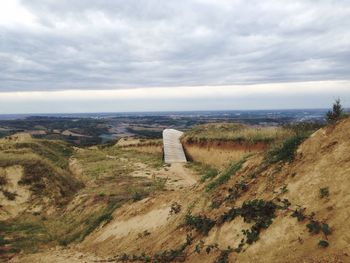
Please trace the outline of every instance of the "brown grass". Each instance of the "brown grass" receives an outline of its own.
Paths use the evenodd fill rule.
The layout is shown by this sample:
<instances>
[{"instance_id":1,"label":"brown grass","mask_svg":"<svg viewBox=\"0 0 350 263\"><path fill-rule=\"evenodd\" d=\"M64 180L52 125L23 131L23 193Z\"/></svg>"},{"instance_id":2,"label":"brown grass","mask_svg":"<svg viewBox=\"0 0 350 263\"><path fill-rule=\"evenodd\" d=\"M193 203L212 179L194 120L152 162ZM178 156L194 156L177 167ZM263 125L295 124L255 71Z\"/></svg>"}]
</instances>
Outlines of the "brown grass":
<instances>
[{"instance_id":1,"label":"brown grass","mask_svg":"<svg viewBox=\"0 0 350 263\"><path fill-rule=\"evenodd\" d=\"M249 126L241 124L235 123L216 123L214 124L208 124L196 126L190 130L185 133L183 140L189 143L193 142L216 141L233 141L239 143L246 143L250 144L263 143L270 143L274 141L283 139L291 135L293 133L289 130L278 127L263 127Z\"/></svg>"}]
</instances>

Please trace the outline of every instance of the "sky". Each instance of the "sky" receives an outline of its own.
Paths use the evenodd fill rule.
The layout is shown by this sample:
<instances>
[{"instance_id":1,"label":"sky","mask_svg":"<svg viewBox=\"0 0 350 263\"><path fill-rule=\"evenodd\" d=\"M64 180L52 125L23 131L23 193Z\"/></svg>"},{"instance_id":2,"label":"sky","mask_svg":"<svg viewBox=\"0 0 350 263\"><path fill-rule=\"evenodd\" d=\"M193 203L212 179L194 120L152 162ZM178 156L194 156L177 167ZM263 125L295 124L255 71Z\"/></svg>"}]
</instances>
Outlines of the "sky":
<instances>
[{"instance_id":1,"label":"sky","mask_svg":"<svg viewBox=\"0 0 350 263\"><path fill-rule=\"evenodd\" d=\"M341 97L344 106L350 107L350 1L344 0L127 0L0 0L0 113L109 112L134 111L262 109L319 108L329 107L336 98Z\"/></svg>"}]
</instances>

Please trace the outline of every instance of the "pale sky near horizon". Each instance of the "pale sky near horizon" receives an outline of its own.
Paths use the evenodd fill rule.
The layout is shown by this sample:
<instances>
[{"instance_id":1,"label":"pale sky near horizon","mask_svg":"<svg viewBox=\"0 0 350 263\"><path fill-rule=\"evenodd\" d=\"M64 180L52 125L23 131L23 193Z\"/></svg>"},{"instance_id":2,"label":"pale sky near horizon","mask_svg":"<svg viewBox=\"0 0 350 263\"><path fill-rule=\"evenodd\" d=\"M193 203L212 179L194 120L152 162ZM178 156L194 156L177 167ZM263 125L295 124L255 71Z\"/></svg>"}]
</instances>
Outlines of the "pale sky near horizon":
<instances>
[{"instance_id":1,"label":"pale sky near horizon","mask_svg":"<svg viewBox=\"0 0 350 263\"><path fill-rule=\"evenodd\" d=\"M350 107L350 2L345 0L186 0L170 1L148 0L69 0L0 0L0 114L14 113L98 112L193 110L327 108L337 97L341 98L344 106Z\"/></svg>"}]
</instances>

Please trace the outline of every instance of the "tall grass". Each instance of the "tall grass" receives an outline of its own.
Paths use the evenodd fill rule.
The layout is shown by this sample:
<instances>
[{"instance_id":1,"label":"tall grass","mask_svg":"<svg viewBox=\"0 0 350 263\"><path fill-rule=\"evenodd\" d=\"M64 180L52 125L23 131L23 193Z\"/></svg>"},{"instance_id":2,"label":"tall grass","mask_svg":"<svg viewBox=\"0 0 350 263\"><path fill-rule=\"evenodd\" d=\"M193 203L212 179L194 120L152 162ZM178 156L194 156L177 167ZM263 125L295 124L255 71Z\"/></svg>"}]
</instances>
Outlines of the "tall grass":
<instances>
[{"instance_id":1,"label":"tall grass","mask_svg":"<svg viewBox=\"0 0 350 263\"><path fill-rule=\"evenodd\" d=\"M192 142L219 141L233 141L239 143L244 143L253 144L261 142L264 143L268 143L285 138L291 135L291 131L280 127L257 127L249 126L241 124L233 123L222 123L220 124L212 124L200 125L193 128L186 132L184 136L184 140L190 143Z\"/></svg>"},{"instance_id":2,"label":"tall grass","mask_svg":"<svg viewBox=\"0 0 350 263\"><path fill-rule=\"evenodd\" d=\"M208 165L197 162L190 162L186 164L186 167L194 170L199 174L201 175L200 180L202 183L209 179L215 178L218 174L218 170L215 168Z\"/></svg>"},{"instance_id":3,"label":"tall grass","mask_svg":"<svg viewBox=\"0 0 350 263\"><path fill-rule=\"evenodd\" d=\"M215 180L211 182L207 185L206 190L208 192L212 190L225 183L241 169L246 160L246 158L243 158L243 159L233 164L225 171L218 176Z\"/></svg>"}]
</instances>

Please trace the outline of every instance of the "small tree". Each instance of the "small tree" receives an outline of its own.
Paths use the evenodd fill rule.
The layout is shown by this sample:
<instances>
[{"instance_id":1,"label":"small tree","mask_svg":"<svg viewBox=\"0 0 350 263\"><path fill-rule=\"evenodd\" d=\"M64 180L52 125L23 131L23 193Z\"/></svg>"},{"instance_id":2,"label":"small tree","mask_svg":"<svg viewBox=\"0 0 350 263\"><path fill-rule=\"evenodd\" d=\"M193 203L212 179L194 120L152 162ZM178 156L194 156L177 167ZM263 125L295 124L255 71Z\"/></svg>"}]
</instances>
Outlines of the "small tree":
<instances>
[{"instance_id":1,"label":"small tree","mask_svg":"<svg viewBox=\"0 0 350 263\"><path fill-rule=\"evenodd\" d=\"M339 120L345 117L346 115L342 106L341 103L340 99L337 99L333 105L333 109L329 111L328 111L326 116L327 118L327 122L330 123L334 123Z\"/></svg>"}]
</instances>

